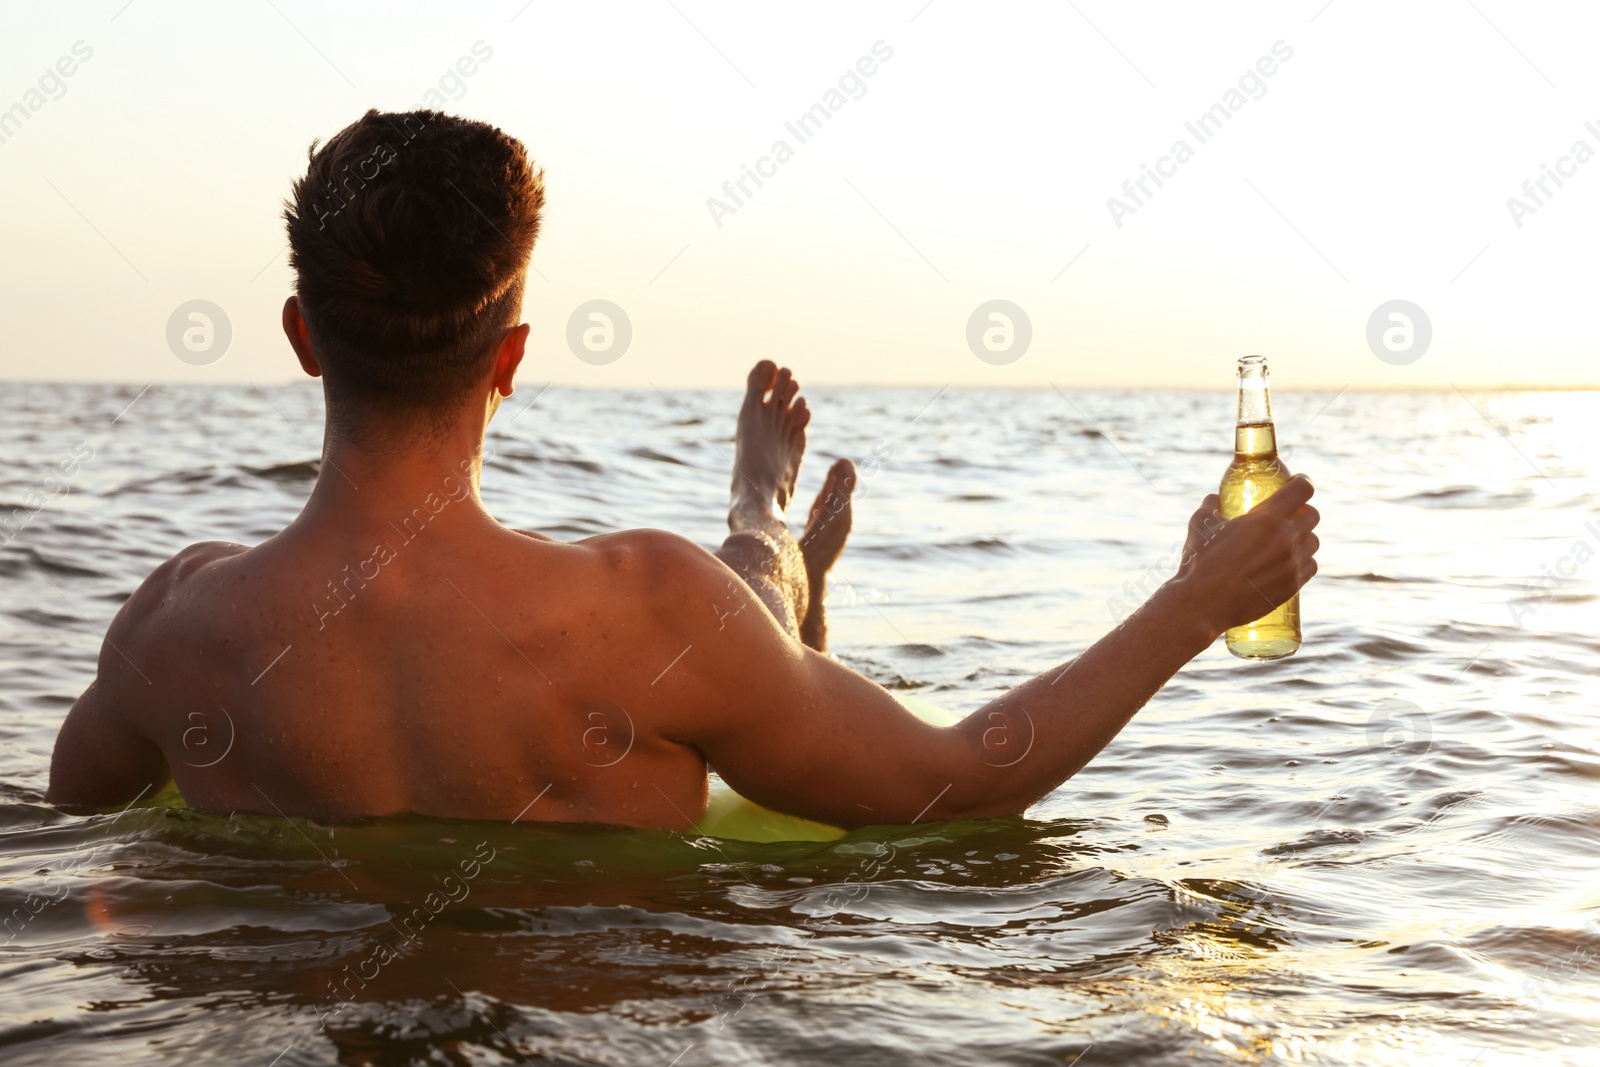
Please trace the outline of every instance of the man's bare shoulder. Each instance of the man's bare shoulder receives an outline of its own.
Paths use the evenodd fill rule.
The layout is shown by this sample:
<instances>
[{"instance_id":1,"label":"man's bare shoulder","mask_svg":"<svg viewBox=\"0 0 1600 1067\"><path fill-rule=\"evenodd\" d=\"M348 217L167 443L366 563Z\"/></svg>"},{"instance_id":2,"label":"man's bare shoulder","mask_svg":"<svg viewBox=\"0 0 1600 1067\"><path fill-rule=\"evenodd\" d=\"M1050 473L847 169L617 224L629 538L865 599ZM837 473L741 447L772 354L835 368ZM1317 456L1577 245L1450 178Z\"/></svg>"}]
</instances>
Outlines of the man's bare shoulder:
<instances>
[{"instance_id":1,"label":"man's bare shoulder","mask_svg":"<svg viewBox=\"0 0 1600 1067\"><path fill-rule=\"evenodd\" d=\"M598 535L567 542L533 530L510 528L513 533L539 543L561 545L581 549L612 564L625 567L641 561L663 563L699 563L713 558L709 552L686 538L666 531L650 528L639 528Z\"/></svg>"},{"instance_id":2,"label":"man's bare shoulder","mask_svg":"<svg viewBox=\"0 0 1600 1067\"><path fill-rule=\"evenodd\" d=\"M211 567L248 551L244 545L206 541L184 548L152 571L122 605L108 629L100 649L95 678L69 714L56 743L47 798L52 802L92 807L119 802L157 787L170 776L158 739L170 708L172 692L163 682L174 677L192 681L195 672L175 658L188 644L174 639L175 621L193 612L197 599L190 594L195 577Z\"/></svg>"},{"instance_id":3,"label":"man's bare shoulder","mask_svg":"<svg viewBox=\"0 0 1600 1067\"><path fill-rule=\"evenodd\" d=\"M152 571L133 593L123 607L123 614L146 614L158 607L171 595L215 563L235 557L251 550L244 545L228 541L200 541L181 550Z\"/></svg>"},{"instance_id":4,"label":"man's bare shoulder","mask_svg":"<svg viewBox=\"0 0 1600 1067\"><path fill-rule=\"evenodd\" d=\"M572 543L529 544L546 551L551 547L579 554L590 578L587 588L632 606L638 613L653 620L653 625L685 633L709 622L711 630L720 630L720 620L750 605L760 609L747 585L720 559L688 538L658 529L640 528L586 538Z\"/></svg>"},{"instance_id":5,"label":"man's bare shoulder","mask_svg":"<svg viewBox=\"0 0 1600 1067\"><path fill-rule=\"evenodd\" d=\"M249 550L243 545L221 542L203 542L186 547L154 569L122 605L107 630L99 652L96 679L92 688L99 691L109 715L146 726L155 709L164 705L157 679L191 676L185 671L172 671L174 651L186 647L185 642L173 639L181 620L205 600L190 595L195 577L208 568Z\"/></svg>"},{"instance_id":6,"label":"man's bare shoulder","mask_svg":"<svg viewBox=\"0 0 1600 1067\"><path fill-rule=\"evenodd\" d=\"M218 541L191 543L157 568L157 572L171 568L176 577L184 577L209 564L249 552L250 547L238 543Z\"/></svg>"},{"instance_id":7,"label":"man's bare shoulder","mask_svg":"<svg viewBox=\"0 0 1600 1067\"><path fill-rule=\"evenodd\" d=\"M719 587L734 574L709 551L684 537L662 530L642 528L588 538L575 543L593 553L596 561L621 579L639 582L642 588L670 596L698 588Z\"/></svg>"},{"instance_id":8,"label":"man's bare shoulder","mask_svg":"<svg viewBox=\"0 0 1600 1067\"><path fill-rule=\"evenodd\" d=\"M153 570L127 600L113 621L107 633L108 644L119 639L147 641L156 636L152 631L173 616L172 607L185 601L177 595L191 586L196 577L220 562L238 557L250 551L247 546L226 542L201 542L186 547Z\"/></svg>"}]
</instances>

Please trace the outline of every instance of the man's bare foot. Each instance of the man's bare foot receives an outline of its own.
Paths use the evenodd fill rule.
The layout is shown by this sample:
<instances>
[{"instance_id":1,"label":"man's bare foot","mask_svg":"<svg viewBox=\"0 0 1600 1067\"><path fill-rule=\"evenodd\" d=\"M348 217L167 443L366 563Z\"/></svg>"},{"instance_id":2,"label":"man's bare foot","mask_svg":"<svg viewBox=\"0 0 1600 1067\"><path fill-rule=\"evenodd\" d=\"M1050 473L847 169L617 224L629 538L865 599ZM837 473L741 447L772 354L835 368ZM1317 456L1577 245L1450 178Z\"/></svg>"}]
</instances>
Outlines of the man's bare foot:
<instances>
[{"instance_id":1,"label":"man's bare foot","mask_svg":"<svg viewBox=\"0 0 1600 1067\"><path fill-rule=\"evenodd\" d=\"M820 651L826 648L825 614L823 605L826 575L842 552L851 529L853 518L853 492L857 482L857 472L850 459L839 459L832 466L810 511L807 528L799 543L808 578L809 600L807 611L799 626L802 643Z\"/></svg>"},{"instance_id":2,"label":"man's bare foot","mask_svg":"<svg viewBox=\"0 0 1600 1067\"><path fill-rule=\"evenodd\" d=\"M804 398L796 399L799 387L788 368L779 368L770 360L759 361L747 379L747 392L738 416L730 523L735 529L761 527L765 522L749 522L750 510L765 520L778 519L791 501L805 445L805 429L811 416Z\"/></svg>"},{"instance_id":3,"label":"man's bare foot","mask_svg":"<svg viewBox=\"0 0 1600 1067\"><path fill-rule=\"evenodd\" d=\"M852 497L856 482L856 468L849 459L839 459L831 467L823 486L809 512L807 527L799 542L808 575L815 582L820 580L834 564L842 552L851 529L853 513Z\"/></svg>"},{"instance_id":4,"label":"man's bare foot","mask_svg":"<svg viewBox=\"0 0 1600 1067\"><path fill-rule=\"evenodd\" d=\"M798 543L790 533L783 514L792 500L805 445L810 413L790 370L763 359L751 371L737 424L735 465L729 521L731 534L718 553L762 598L780 624L817 651L825 647L826 631L823 598L826 574L841 554L852 525L851 500L856 483L856 468L847 458L836 461L808 515L807 531Z\"/></svg>"}]
</instances>

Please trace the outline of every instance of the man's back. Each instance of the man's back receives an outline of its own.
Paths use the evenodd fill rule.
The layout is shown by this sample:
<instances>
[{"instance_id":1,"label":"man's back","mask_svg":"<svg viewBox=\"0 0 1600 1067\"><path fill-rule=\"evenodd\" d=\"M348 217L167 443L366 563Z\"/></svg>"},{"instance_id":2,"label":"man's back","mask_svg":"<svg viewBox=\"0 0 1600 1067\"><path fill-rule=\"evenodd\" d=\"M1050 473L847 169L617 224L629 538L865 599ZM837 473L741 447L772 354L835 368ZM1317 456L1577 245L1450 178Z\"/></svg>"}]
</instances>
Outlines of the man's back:
<instances>
[{"instance_id":1,"label":"man's back","mask_svg":"<svg viewBox=\"0 0 1600 1067\"><path fill-rule=\"evenodd\" d=\"M437 515L423 509L399 525L297 524L255 549L223 544L194 545L162 568L122 619L131 639L118 644L150 681L121 688L137 705L129 712L159 744L186 802L201 811L280 810L327 818L410 812L443 817L505 819L520 817L642 825L688 825L704 810L705 763L694 749L653 736L651 698L671 691L650 685L672 660L672 638L646 613L647 557L658 533L618 534L565 545L495 526L472 499L451 501L441 493Z\"/></svg>"}]
</instances>

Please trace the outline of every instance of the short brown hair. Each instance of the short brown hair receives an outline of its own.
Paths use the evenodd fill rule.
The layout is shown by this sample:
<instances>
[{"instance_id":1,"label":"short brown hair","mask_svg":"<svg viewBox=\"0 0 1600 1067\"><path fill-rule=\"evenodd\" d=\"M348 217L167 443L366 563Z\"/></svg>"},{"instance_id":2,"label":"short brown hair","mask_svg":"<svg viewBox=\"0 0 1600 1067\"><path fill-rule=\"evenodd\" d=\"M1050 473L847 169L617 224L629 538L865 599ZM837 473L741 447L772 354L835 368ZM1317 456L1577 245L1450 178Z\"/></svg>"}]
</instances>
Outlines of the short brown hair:
<instances>
[{"instance_id":1,"label":"short brown hair","mask_svg":"<svg viewBox=\"0 0 1600 1067\"><path fill-rule=\"evenodd\" d=\"M370 110L319 148L312 142L306 176L295 182L284 212L300 307L321 364L335 418L350 407L419 411L453 408L482 374L495 346L520 312L523 286L543 203L542 174L531 163L522 144L492 125L427 110L391 114Z\"/></svg>"}]
</instances>

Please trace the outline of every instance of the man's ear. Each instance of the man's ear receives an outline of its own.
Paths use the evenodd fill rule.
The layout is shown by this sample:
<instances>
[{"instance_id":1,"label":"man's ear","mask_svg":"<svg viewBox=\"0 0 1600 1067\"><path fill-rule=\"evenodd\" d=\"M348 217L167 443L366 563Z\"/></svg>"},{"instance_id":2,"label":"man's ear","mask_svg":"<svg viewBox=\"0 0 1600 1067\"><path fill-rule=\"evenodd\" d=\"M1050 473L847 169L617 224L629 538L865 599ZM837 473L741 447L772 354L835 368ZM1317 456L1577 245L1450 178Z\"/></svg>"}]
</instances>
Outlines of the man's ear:
<instances>
[{"instance_id":1,"label":"man's ear","mask_svg":"<svg viewBox=\"0 0 1600 1067\"><path fill-rule=\"evenodd\" d=\"M320 377L322 372L312 344L307 326L300 312L297 296L291 295L286 301L282 310L282 327L305 373L312 377Z\"/></svg>"},{"instance_id":2,"label":"man's ear","mask_svg":"<svg viewBox=\"0 0 1600 1067\"><path fill-rule=\"evenodd\" d=\"M513 379L524 356L526 341L531 328L529 324L523 323L510 330L500 344L496 354L493 383L500 397L509 397L513 392Z\"/></svg>"}]
</instances>

